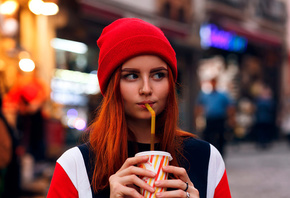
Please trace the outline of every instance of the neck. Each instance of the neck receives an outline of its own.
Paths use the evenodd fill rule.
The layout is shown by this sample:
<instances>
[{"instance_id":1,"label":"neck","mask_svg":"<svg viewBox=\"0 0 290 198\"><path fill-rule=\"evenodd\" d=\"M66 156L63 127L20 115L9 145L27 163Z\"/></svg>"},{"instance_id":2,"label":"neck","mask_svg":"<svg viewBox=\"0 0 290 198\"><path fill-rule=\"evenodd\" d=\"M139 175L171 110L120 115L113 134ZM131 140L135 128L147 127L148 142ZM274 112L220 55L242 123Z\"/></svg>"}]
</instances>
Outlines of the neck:
<instances>
[{"instance_id":1,"label":"neck","mask_svg":"<svg viewBox=\"0 0 290 198\"><path fill-rule=\"evenodd\" d=\"M127 119L128 128L132 131L135 136L137 142L142 143L150 143L151 137L151 120L139 120L133 119L135 120L129 119Z\"/></svg>"}]
</instances>

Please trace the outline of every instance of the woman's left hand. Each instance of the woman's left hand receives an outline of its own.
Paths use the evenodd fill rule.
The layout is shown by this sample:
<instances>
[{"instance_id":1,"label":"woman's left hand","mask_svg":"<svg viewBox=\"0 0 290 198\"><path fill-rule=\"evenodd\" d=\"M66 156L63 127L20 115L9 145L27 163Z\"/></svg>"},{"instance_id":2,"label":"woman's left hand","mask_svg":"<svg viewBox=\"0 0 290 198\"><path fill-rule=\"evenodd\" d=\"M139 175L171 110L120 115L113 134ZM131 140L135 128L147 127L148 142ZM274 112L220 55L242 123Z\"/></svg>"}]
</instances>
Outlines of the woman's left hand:
<instances>
[{"instance_id":1,"label":"woman's left hand","mask_svg":"<svg viewBox=\"0 0 290 198\"><path fill-rule=\"evenodd\" d=\"M155 182L155 186L158 187L167 188L171 188L175 189L175 190L156 193L156 197L161 198L173 197L188 198L199 198L199 191L195 188L193 183L191 181L185 169L180 167L170 166L165 166L164 168L163 166L163 171L175 175L177 179L159 180Z\"/></svg>"}]
</instances>

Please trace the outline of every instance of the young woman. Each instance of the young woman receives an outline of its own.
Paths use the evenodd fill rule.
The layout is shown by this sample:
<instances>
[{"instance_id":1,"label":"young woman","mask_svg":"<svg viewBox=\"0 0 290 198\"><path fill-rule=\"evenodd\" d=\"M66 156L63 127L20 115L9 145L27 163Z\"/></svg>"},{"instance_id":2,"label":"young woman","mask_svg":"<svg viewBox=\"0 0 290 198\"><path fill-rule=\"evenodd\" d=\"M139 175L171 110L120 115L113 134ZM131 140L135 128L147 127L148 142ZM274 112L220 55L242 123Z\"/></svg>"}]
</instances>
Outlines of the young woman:
<instances>
[{"instance_id":1,"label":"young woman","mask_svg":"<svg viewBox=\"0 0 290 198\"><path fill-rule=\"evenodd\" d=\"M168 191L156 193L156 197L181 197L185 198L206 197L224 198L231 197L223 160L217 149L208 143L197 139L191 134L178 129L177 123L178 119L178 110L175 92L175 83L177 76L177 66L175 52L161 30L151 24L137 18L122 18L112 23L104 29L97 43L100 49L98 75L100 87L104 98L96 119L91 126L89 132L89 139L87 143L73 148L67 151L58 159L47 197L137 197L142 197L138 189L142 188L154 193L154 189L139 178L143 176L156 177L153 172L137 167L139 163L146 162L149 157L134 157L137 152L150 150L151 114L145 107L145 103L149 104L156 113L156 127L155 150L162 150L171 153L173 159L169 165L162 169L171 175L168 180L155 182L155 186L168 188Z\"/></svg>"}]
</instances>

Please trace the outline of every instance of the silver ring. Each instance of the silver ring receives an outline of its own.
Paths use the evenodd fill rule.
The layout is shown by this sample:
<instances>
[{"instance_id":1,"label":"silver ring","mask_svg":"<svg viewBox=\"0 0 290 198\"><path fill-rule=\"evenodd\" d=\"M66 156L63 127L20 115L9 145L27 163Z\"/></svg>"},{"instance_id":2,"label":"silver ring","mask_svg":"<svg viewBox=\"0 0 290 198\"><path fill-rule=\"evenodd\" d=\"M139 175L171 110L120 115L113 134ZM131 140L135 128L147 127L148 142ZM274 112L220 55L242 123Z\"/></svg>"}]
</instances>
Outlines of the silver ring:
<instances>
[{"instance_id":1,"label":"silver ring","mask_svg":"<svg viewBox=\"0 0 290 198\"><path fill-rule=\"evenodd\" d=\"M190 195L187 191L186 194L186 198L190 198Z\"/></svg>"},{"instance_id":2,"label":"silver ring","mask_svg":"<svg viewBox=\"0 0 290 198\"><path fill-rule=\"evenodd\" d=\"M188 189L188 182L185 182L187 186L186 187L184 191L187 191Z\"/></svg>"}]
</instances>

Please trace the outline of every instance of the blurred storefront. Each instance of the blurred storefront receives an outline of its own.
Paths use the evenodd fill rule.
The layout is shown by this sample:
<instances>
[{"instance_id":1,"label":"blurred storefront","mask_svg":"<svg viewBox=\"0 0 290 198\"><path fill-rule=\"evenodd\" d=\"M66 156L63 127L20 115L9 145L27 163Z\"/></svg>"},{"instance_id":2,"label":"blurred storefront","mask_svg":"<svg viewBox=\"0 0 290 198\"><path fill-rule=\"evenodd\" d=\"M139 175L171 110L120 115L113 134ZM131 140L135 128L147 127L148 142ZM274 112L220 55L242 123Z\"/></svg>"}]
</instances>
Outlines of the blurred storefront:
<instances>
[{"instance_id":1,"label":"blurred storefront","mask_svg":"<svg viewBox=\"0 0 290 198\"><path fill-rule=\"evenodd\" d=\"M287 54L285 59L284 60L282 68L281 82L281 104L279 109L280 113L278 122L281 128L281 134L287 137L289 141L290 139L290 127L289 123L290 115L290 89L289 85L290 81L290 22L289 18L290 8L290 2L286 0L286 8L288 12L286 34L286 39L285 41L287 50L286 54Z\"/></svg>"},{"instance_id":2,"label":"blurred storefront","mask_svg":"<svg viewBox=\"0 0 290 198\"><path fill-rule=\"evenodd\" d=\"M199 74L201 74L203 89L207 89L207 80L216 74L220 80L220 88L229 92L236 101L237 105L237 122L236 135L243 137L249 133L249 129L255 121L253 113L255 104L255 100L259 97L260 91L260 87L264 85L269 86L276 106L275 111L275 118L278 114L278 108L281 98L281 73L283 64L285 60L286 46L285 47L287 10L284 2L273 0L242 1L222 0L208 0L204 6L206 14L200 30L201 46L204 50L199 66Z\"/></svg>"},{"instance_id":3,"label":"blurred storefront","mask_svg":"<svg viewBox=\"0 0 290 198\"><path fill-rule=\"evenodd\" d=\"M55 17L59 10L56 0L2 0L0 4L0 54L1 70L0 68L1 78L1 98L4 97L3 102L3 110L5 115L9 122L13 127L17 128L17 118L22 110L22 100L26 98L27 94L31 96L29 100L25 100L26 108L34 107L40 97L36 97L35 89L31 89L31 85L37 85L32 82L41 81L45 86L45 90L51 88L49 86L55 65L54 50L49 44L51 39L55 37L56 22ZM50 105L47 99L41 106L41 114L49 119L50 116ZM27 138L19 131L18 138ZM13 95L12 92L17 93ZM24 87L30 85L26 88Z\"/></svg>"},{"instance_id":4,"label":"blurred storefront","mask_svg":"<svg viewBox=\"0 0 290 198\"><path fill-rule=\"evenodd\" d=\"M255 0L251 1L239 0L148 0L144 1L126 0L0 0L0 89L1 95L6 94L17 83L21 84L19 76L28 72L20 68L19 62L22 58L33 64L34 70L39 78L49 86L50 98L44 105L43 112L47 120L45 124L48 157L54 158L59 156L66 147L76 143L79 137L94 118L94 110L99 104L102 97L98 88L97 74L98 56L99 52L96 43L104 27L116 19L124 17L138 17L154 24L162 29L176 51L178 63L178 90L181 128L194 133L196 129L194 113L195 101L201 88L207 91L207 80L214 75L220 75L220 88L229 91L237 103L237 119L240 125L235 133L243 137L247 132L247 128L253 124L253 103L261 82L265 82L270 86L276 105L285 100L289 104L290 91L289 86L289 53L286 46L286 22L287 14L285 2L290 6L288 0ZM6 114L10 122L15 124L16 109ZM54 13L47 13L49 6L57 8ZM285 113L289 114L289 107Z\"/></svg>"},{"instance_id":5,"label":"blurred storefront","mask_svg":"<svg viewBox=\"0 0 290 198\"><path fill-rule=\"evenodd\" d=\"M93 118L92 109L97 106L99 101L101 97L97 85L96 77L98 58L98 50L96 42L104 27L116 19L123 17L137 17L149 21L162 29L172 44L177 54L179 75L178 80L178 88L181 128L193 132L195 128L193 111L195 106L195 99L200 89L199 74L203 65L217 65L204 70L218 70L223 71L221 87L230 91L232 96L238 101L242 98L254 99L256 81L266 81L273 91L275 100L279 102L281 93L281 67L285 58L285 25L286 11L283 1L269 0L244 1L240 0L152 0L141 1L127 0L122 1L114 0L84 0L40 1L44 3L55 2L60 9L56 15L46 15L32 12L28 3L41 0L22 0L17 2L17 10L13 15L1 14L1 52L0 71L4 71L7 89L9 89L17 79L19 55L20 51L27 51L26 56L33 60L38 70L39 77L49 84L51 89L51 102L47 104L47 113L52 117L62 121L63 125L74 134L80 134ZM3 29L6 20L11 17L16 20L14 33L9 35L5 32L13 31Z\"/></svg>"}]
</instances>

